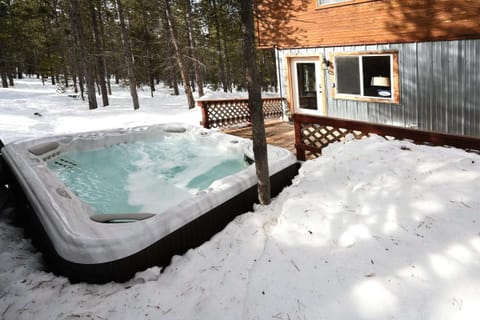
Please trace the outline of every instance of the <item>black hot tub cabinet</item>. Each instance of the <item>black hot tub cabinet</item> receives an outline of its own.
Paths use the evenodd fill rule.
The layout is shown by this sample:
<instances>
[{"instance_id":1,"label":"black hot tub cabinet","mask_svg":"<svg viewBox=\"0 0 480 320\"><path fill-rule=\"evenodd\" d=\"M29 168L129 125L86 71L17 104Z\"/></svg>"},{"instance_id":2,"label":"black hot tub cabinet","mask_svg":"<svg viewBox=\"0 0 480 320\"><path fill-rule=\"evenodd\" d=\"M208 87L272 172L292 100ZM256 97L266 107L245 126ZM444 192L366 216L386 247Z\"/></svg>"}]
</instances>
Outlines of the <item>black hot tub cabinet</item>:
<instances>
[{"instance_id":1,"label":"black hot tub cabinet","mask_svg":"<svg viewBox=\"0 0 480 320\"><path fill-rule=\"evenodd\" d=\"M238 215L252 210L254 203L258 202L255 169L253 164L239 172L216 181L207 189L160 213L133 214L119 216L115 214L100 215L67 188L48 167L46 161L71 150L92 150L122 143L127 143L169 135L188 135L195 139L211 139L212 143L234 144L236 148L243 148L246 158L253 159L252 141L185 124L165 124L159 125L56 136L9 143L1 149L2 170L9 186L17 196L19 211L35 244L42 252L50 270L57 274L66 276L73 282L105 283L111 281L123 282L129 279L137 272L152 266L167 266L173 255L180 254L205 242L222 229ZM294 156L288 150L268 145L269 167L271 176L272 196L276 196L298 173L299 165Z\"/></svg>"}]
</instances>

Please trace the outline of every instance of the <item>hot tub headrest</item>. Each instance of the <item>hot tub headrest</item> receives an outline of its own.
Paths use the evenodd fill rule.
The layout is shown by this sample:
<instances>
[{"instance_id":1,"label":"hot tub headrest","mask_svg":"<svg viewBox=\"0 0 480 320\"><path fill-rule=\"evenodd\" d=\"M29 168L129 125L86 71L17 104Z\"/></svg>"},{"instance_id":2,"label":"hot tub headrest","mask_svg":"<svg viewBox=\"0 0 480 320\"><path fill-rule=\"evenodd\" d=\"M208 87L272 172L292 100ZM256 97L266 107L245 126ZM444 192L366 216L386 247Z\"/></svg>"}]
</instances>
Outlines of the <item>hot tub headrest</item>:
<instances>
[{"instance_id":1,"label":"hot tub headrest","mask_svg":"<svg viewBox=\"0 0 480 320\"><path fill-rule=\"evenodd\" d=\"M185 127L177 126L170 126L163 129L164 132L173 133L182 133L186 132L187 129Z\"/></svg>"},{"instance_id":2,"label":"hot tub headrest","mask_svg":"<svg viewBox=\"0 0 480 320\"><path fill-rule=\"evenodd\" d=\"M59 143L55 142L45 142L47 143L43 143L30 147L28 150L28 151L36 156L39 156L46 153L54 150L58 148L59 147Z\"/></svg>"},{"instance_id":3,"label":"hot tub headrest","mask_svg":"<svg viewBox=\"0 0 480 320\"><path fill-rule=\"evenodd\" d=\"M129 222L131 222L148 219L149 218L155 215L156 214L148 213L133 213L129 214L101 214L95 215L90 217L90 219L96 222L105 223Z\"/></svg>"}]
</instances>

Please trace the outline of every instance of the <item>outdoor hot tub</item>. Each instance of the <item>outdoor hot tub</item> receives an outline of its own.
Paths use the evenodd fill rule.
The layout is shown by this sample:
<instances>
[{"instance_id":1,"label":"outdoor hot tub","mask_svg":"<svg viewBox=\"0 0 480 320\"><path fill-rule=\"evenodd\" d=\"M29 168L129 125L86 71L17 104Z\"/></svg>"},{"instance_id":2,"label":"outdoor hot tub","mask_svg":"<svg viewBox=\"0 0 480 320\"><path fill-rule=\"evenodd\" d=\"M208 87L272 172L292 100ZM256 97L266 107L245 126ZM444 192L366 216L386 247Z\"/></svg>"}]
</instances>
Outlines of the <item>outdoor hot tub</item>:
<instances>
[{"instance_id":1,"label":"outdoor hot tub","mask_svg":"<svg viewBox=\"0 0 480 320\"><path fill-rule=\"evenodd\" d=\"M166 266L172 257L200 244L219 231L237 215L249 211L257 200L256 179L251 141L222 133L184 124L163 124L150 126L55 136L14 142L7 145L0 151L10 175L9 184L22 199L23 212L35 243L40 247L52 272L69 277L72 282L84 281L100 283L127 280L137 272L154 265ZM298 164L293 154L282 148L267 146L273 197L280 192L298 172Z\"/></svg>"}]
</instances>

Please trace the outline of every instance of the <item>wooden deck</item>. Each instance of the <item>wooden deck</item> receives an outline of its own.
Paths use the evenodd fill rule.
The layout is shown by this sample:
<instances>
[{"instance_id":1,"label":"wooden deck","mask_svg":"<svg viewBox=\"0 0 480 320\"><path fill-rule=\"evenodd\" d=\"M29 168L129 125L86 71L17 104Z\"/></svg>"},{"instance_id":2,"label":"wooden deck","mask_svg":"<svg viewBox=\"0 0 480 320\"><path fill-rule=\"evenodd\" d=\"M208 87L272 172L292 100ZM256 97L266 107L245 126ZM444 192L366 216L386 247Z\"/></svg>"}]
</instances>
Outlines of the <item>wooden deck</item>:
<instances>
[{"instance_id":1,"label":"wooden deck","mask_svg":"<svg viewBox=\"0 0 480 320\"><path fill-rule=\"evenodd\" d=\"M269 144L285 148L289 150L295 154L295 140L293 123L285 121L279 120L271 120L265 122L266 139L268 144ZM223 132L244 138L252 139L252 132L251 125L247 127L232 129L224 129Z\"/></svg>"},{"instance_id":2,"label":"wooden deck","mask_svg":"<svg viewBox=\"0 0 480 320\"><path fill-rule=\"evenodd\" d=\"M313 159L321 155L322 148L326 147L328 144L343 140L347 134L352 134L355 139L361 139L370 135L374 134L385 137L389 139L410 140L418 144L423 144L441 146L448 146L460 148L480 154L480 137L457 135L400 127L368 122L334 118L330 117L314 116L302 114L294 114L293 118L295 125L291 122L276 120L265 121L266 140L268 144L279 146L289 150L296 155L298 160L304 161L308 159ZM251 127L244 127L233 129L224 129L224 132L237 136L250 139L252 138L252 132ZM295 130L297 130L297 146L295 149Z\"/></svg>"}]
</instances>

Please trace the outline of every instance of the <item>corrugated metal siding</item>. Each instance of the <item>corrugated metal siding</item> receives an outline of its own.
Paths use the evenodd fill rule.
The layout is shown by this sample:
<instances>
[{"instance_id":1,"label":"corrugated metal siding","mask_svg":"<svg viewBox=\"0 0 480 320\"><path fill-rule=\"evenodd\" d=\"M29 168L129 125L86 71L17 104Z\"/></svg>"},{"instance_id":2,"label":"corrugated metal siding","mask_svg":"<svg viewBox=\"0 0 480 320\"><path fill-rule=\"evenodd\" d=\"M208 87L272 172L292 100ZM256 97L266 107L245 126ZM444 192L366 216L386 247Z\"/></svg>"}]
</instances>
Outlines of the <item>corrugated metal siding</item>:
<instances>
[{"instance_id":1,"label":"corrugated metal siding","mask_svg":"<svg viewBox=\"0 0 480 320\"><path fill-rule=\"evenodd\" d=\"M466 41L465 70L465 86L464 109L465 133L471 135L480 136L480 71L480 41Z\"/></svg>"},{"instance_id":2,"label":"corrugated metal siding","mask_svg":"<svg viewBox=\"0 0 480 320\"><path fill-rule=\"evenodd\" d=\"M415 53L417 62L417 67L414 69L418 80L409 87L405 88L407 90L411 90L413 91L408 93L416 103L416 110L418 110L418 120L416 124L422 123L420 127L427 130L433 130L433 106L435 102L433 92L433 81L430 80L433 73L434 62L433 57L433 51L426 49L431 45L427 43L417 43L417 49Z\"/></svg>"},{"instance_id":3,"label":"corrugated metal siding","mask_svg":"<svg viewBox=\"0 0 480 320\"><path fill-rule=\"evenodd\" d=\"M369 103L351 100L337 100L332 98L328 89L327 102L327 110L329 116L411 127L428 130L476 136L480 136L480 40L459 40L457 41L448 41L379 45L297 49L287 49L279 51L282 74L282 84L285 90L285 61L283 57L293 54L322 54L328 59L330 52L374 51L381 50L398 50L399 56L400 104ZM327 76L327 87L331 88L330 80Z\"/></svg>"}]
</instances>

